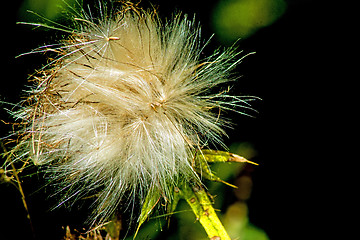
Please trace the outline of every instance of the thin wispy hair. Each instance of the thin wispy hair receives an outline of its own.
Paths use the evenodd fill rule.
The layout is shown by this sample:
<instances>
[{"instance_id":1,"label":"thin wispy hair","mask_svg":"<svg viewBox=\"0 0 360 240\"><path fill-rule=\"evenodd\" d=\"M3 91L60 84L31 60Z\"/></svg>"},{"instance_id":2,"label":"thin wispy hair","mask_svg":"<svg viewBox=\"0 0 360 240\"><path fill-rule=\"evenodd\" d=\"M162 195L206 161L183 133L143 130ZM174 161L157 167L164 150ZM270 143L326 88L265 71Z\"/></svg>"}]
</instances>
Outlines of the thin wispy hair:
<instances>
[{"instance_id":1,"label":"thin wispy hair","mask_svg":"<svg viewBox=\"0 0 360 240\"><path fill-rule=\"evenodd\" d=\"M222 139L226 134L224 129L232 124L221 116L223 111L233 111L248 115L242 110L251 108L248 102L255 98L244 96L232 96L229 91L228 83L238 78L231 72L240 63L244 56L234 48L216 51L210 57L200 58L205 44L200 37L200 27L185 15L178 14L163 23L154 10L143 10L128 3L117 9L100 4L97 18L88 12L74 10L72 27L68 27L52 22L52 26L45 24L31 24L37 26L45 26L65 32L69 35L58 43L37 48L29 53L51 52L57 55L33 77L34 84L21 108L11 113L24 127L17 130L19 141L13 152L19 159L30 158L37 165L45 166L49 177L57 187L56 194L61 196L60 204L78 199L96 193L93 219L100 222L107 220L120 203L135 199L141 200L150 189L157 189L165 199L171 199L170 191L176 184L179 178L200 183L200 176L194 171L194 154L211 146L225 147Z\"/></svg>"}]
</instances>

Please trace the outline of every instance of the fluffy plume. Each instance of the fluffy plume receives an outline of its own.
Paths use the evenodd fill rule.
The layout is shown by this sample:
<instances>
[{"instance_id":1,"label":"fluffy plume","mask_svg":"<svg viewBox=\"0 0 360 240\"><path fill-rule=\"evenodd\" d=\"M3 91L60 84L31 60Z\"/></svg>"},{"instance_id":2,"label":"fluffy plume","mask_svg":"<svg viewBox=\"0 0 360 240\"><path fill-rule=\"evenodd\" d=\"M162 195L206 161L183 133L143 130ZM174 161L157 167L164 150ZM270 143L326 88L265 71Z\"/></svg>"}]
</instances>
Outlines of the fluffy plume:
<instances>
[{"instance_id":1,"label":"fluffy plume","mask_svg":"<svg viewBox=\"0 0 360 240\"><path fill-rule=\"evenodd\" d=\"M200 181L192 166L195 152L209 146L223 145L221 138L225 133L223 127L228 124L219 117L221 110L239 111L239 107L248 107L247 98L236 97L228 95L228 88L220 85L234 80L229 71L241 61L234 50L218 51L208 58L199 59L203 47L200 40L200 28L185 16L177 15L163 24L154 11L146 11L128 5L116 10L101 9L99 18L93 18L91 14L82 13L73 18L74 29L55 25L51 28L58 28L71 34L58 44L45 46L37 49L32 52L56 52L57 56L34 78L35 84L29 97L21 109L12 114L27 126L18 130L20 138L14 153L21 158L30 157L35 164L47 166L46 170L55 182L62 182L58 192L64 197L61 202L75 200L95 191L98 195L95 201L95 218L101 221L109 217L122 199L131 199L135 196L143 197L150 188L158 189L165 199L169 199L169 189L173 187L179 177L192 181Z\"/></svg>"}]
</instances>

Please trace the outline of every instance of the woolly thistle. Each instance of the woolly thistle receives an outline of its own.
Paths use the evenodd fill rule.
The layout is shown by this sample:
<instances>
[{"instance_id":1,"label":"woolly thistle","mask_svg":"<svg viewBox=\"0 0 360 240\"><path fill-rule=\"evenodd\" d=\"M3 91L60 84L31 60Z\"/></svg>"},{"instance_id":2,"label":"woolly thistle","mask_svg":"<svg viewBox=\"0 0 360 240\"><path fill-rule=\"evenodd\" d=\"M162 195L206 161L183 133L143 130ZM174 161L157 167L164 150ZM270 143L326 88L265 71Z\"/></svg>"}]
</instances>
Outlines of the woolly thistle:
<instances>
[{"instance_id":1,"label":"woolly thistle","mask_svg":"<svg viewBox=\"0 0 360 240\"><path fill-rule=\"evenodd\" d=\"M220 86L236 79L230 72L242 60L234 49L216 52L211 56L201 60L200 56L203 49L200 39L200 27L185 15L178 14L164 23L159 18L154 10L142 10L129 3L117 9L107 9L101 5L98 19L82 11L73 16L73 27L66 27L56 24L51 27L70 33L58 44L46 45L31 52L54 52L58 55L32 79L35 83L28 98L13 115L26 126L18 130L19 140L13 151L18 159L31 158L35 164L47 166L46 170L53 181L60 185L57 193L63 196L60 202L73 201L90 194L97 193L93 217L98 221L105 221L121 202L136 198L141 199L151 189L156 189L164 199L171 199L170 191L176 184L178 179L200 183L200 177L194 170L194 154L210 146L225 147L221 139L225 134L224 127L231 125L219 115L222 110L240 111L241 107L249 108L248 97L236 97L228 94L228 88Z\"/></svg>"}]
</instances>

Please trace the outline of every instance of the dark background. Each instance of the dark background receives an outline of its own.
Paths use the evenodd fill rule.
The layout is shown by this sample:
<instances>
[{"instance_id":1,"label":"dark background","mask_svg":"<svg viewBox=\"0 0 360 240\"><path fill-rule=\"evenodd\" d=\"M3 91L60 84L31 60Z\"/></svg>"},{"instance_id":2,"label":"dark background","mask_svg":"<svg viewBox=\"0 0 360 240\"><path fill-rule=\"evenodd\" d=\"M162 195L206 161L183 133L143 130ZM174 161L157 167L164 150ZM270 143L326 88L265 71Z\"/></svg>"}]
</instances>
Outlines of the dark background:
<instances>
[{"instance_id":1,"label":"dark background","mask_svg":"<svg viewBox=\"0 0 360 240\"><path fill-rule=\"evenodd\" d=\"M259 96L262 100L254 103L254 108L259 112L254 119L234 114L233 118L237 125L234 130L228 130L230 137L226 144L237 141L252 142L258 154L253 160L260 164L253 172L253 193L248 203L250 221L265 231L271 239L317 239L330 230L323 228L324 220L332 217L332 211L338 211L335 204L329 209L321 196L337 185L337 181L322 175L326 165L330 163L325 152L331 151L339 145L331 139L337 130L333 127L331 109L335 112L341 111L328 86L342 81L337 77L332 84L331 80L337 70L332 61L336 52L341 51L333 44L334 40L344 35L342 28L338 27L338 18L334 12L337 7L328 2L304 0L288 0L286 11L283 16L271 25L260 30L248 38L238 42L239 47L246 53L257 52L244 60L237 71L243 76L235 86L235 90L242 94ZM44 63L44 56L37 54L15 59L15 56L56 39L56 35L51 32L32 31L30 27L15 24L19 19L17 14L20 2L11 3L8 15L3 21L11 33L2 35L3 57L0 97L0 101L17 103L23 95L21 91L26 83L27 76ZM1 214L1 232L11 233L11 240L23 235L23 239L29 239L31 235L23 209L20 196L15 188L1 186L1 207L6 214ZM160 15L168 16L176 9L191 15L195 13L202 26L204 39L209 38L213 31L210 25L210 14L216 1L165 1L151 1L159 7ZM49 226L54 221L62 221L63 214L44 219L47 206L43 206L44 215L34 217L38 225ZM206 50L210 53L221 44L215 37ZM5 136L12 128L5 124L0 124L1 136ZM10 120L5 110L1 110L1 119ZM337 190L333 193L336 198L341 194ZM33 196L32 203L36 205L37 198ZM325 200L333 202L333 197ZM9 108L5 103L2 107Z\"/></svg>"}]
</instances>

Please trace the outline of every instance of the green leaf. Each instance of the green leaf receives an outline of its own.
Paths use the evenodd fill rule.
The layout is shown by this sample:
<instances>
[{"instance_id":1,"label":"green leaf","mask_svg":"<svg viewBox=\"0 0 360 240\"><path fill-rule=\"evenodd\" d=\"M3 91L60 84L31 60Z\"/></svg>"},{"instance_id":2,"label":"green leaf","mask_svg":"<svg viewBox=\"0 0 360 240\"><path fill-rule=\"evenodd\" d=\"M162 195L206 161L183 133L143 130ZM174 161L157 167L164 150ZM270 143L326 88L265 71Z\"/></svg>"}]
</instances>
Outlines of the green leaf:
<instances>
[{"instance_id":1,"label":"green leaf","mask_svg":"<svg viewBox=\"0 0 360 240\"><path fill-rule=\"evenodd\" d=\"M171 197L168 203L167 210L167 214L170 215L174 212L180 199L185 199L190 206L196 217L205 230L208 236L211 240L215 240L219 239L224 240L231 240L229 236L217 215L213 206L213 204L207 192L200 186L187 181L179 181L177 186L174 186L173 191L170 193ZM221 182L236 188L237 187L224 181L217 176L210 170L208 163L223 162L232 162L257 164L246 159L238 155L227 152L214 150L203 150L195 156L194 167L193 165L195 171L205 178L212 181ZM139 218L137 229L134 236L134 240L142 224L146 221L161 198L161 192L155 188L149 189L149 191L144 201Z\"/></svg>"},{"instance_id":2,"label":"green leaf","mask_svg":"<svg viewBox=\"0 0 360 240\"><path fill-rule=\"evenodd\" d=\"M203 178L207 179L211 181L220 182L225 184L234 188L238 188L236 186L226 182L227 181L223 181L220 177L216 176L214 172L212 171L207 163L207 159L213 158L212 159L216 158L217 155L201 154L203 155L199 154L196 157L194 167L195 171Z\"/></svg>"},{"instance_id":3,"label":"green leaf","mask_svg":"<svg viewBox=\"0 0 360 240\"><path fill-rule=\"evenodd\" d=\"M161 192L157 189L155 188L151 188L148 192L143 204L138 222L138 226L136 231L134 235L134 239L135 239L140 227L147 219L150 215L152 211L160 200L161 196Z\"/></svg>"},{"instance_id":4,"label":"green leaf","mask_svg":"<svg viewBox=\"0 0 360 240\"><path fill-rule=\"evenodd\" d=\"M247 159L236 154L231 153L223 151L213 150L205 149L207 150L201 150L201 151L198 155L197 153L197 158L201 159L202 158L206 160L206 162L212 163L219 162L229 162L248 163L258 165L257 163L247 160Z\"/></svg>"}]
</instances>

